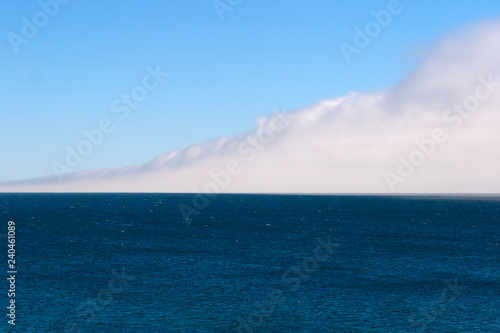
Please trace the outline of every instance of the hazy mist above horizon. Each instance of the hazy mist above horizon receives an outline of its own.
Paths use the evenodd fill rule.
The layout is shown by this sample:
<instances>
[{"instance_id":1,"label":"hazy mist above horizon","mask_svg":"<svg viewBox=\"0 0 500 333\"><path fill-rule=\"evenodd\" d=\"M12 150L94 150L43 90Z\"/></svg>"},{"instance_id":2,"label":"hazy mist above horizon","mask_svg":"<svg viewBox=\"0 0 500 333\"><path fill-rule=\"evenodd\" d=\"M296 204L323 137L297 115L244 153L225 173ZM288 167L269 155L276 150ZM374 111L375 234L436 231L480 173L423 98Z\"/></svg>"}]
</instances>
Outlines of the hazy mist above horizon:
<instances>
[{"instance_id":1,"label":"hazy mist above horizon","mask_svg":"<svg viewBox=\"0 0 500 333\"><path fill-rule=\"evenodd\" d=\"M244 0L233 6L223 1L192 3L123 3L119 9L112 4L67 2L11 4L12 14L1 25L7 57L0 65L3 75L0 106L3 110L0 192L137 192L342 193L500 193L500 112L500 4L460 1L452 8L426 1L416 2L390 0L333 5L323 1L263 5Z\"/></svg>"}]
</instances>

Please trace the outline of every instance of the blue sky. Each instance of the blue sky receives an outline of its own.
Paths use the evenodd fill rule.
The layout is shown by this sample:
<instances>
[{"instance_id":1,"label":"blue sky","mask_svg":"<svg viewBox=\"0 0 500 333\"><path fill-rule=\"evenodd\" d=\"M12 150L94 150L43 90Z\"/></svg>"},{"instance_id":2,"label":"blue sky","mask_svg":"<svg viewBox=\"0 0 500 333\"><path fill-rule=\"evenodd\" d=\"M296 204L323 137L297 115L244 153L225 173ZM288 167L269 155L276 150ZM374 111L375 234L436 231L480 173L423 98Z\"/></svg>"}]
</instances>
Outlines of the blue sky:
<instances>
[{"instance_id":1,"label":"blue sky","mask_svg":"<svg viewBox=\"0 0 500 333\"><path fill-rule=\"evenodd\" d=\"M329 1L325 0L283 1L243 0L220 18L212 1L191 1L185 0L108 2L89 0L60 4L57 12L26 43L18 44L16 53L8 36L12 33L22 36L23 16L30 21L43 9L40 4L52 1L4 2L0 22L1 50L0 73L1 147L0 180L24 179L53 174L52 162L65 160L67 146L74 147L84 138L82 131L96 128L104 117L114 120L115 128L89 156L85 157L75 170L120 166L146 162L163 153L224 135L233 135L253 129L257 116L270 114L275 110L292 110L353 91L377 91L395 85L416 67L425 50L442 36L475 21L499 17L500 3L492 1L400 1L401 12L392 16L391 22L348 64L339 46L343 42L353 44L355 26L362 28L372 19L371 12L387 9L389 1ZM113 101L143 82L149 68L158 67L170 75L121 121L110 107Z\"/></svg>"}]
</instances>

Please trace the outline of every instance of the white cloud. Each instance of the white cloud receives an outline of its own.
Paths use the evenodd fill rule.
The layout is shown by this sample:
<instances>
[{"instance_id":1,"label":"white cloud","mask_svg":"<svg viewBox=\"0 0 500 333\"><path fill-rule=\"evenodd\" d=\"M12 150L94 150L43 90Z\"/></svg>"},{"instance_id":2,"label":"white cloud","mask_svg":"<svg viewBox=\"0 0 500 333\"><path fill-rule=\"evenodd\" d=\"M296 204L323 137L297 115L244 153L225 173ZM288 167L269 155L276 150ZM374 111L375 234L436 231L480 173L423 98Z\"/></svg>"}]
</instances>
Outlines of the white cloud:
<instances>
[{"instance_id":1,"label":"white cloud","mask_svg":"<svg viewBox=\"0 0 500 333\"><path fill-rule=\"evenodd\" d=\"M500 192L500 54L500 21L487 21L447 36L437 45L418 69L393 88L379 93L353 93L288 113L285 119L276 119L276 114L259 118L256 130L233 137L222 137L215 140L164 154L148 163L129 167L80 172L66 175L63 182L59 182L56 176L22 182L0 182L0 191L143 192L183 192L204 191L205 185L215 181L209 173L217 174L226 170L229 161L237 161L239 173L231 175L227 186L218 185L223 192L268 192L335 193L392 192L386 178L387 171L399 177L400 157L407 159L419 149L415 142L432 138L433 129L440 129L446 138L443 143L436 143L432 153L424 156L424 163L415 167L410 176L401 178L393 187L396 192ZM479 105L468 104L461 112L453 111L456 105L472 103L477 99ZM254 137L260 137L260 141L251 143Z\"/></svg>"}]
</instances>

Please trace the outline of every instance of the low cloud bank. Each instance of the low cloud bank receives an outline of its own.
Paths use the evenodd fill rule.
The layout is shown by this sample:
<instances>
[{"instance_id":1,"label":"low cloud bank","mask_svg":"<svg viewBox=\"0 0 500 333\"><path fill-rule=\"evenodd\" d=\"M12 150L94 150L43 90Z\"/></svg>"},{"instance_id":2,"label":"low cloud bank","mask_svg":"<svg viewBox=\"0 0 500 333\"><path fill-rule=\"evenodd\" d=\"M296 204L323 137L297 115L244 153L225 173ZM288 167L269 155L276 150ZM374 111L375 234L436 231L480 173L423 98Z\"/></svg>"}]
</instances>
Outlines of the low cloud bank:
<instances>
[{"instance_id":1,"label":"low cloud bank","mask_svg":"<svg viewBox=\"0 0 500 333\"><path fill-rule=\"evenodd\" d=\"M127 167L77 172L63 175L62 181L53 176L18 182L0 182L0 192L176 192L311 193L500 193L500 43L500 20L479 23L446 37L437 45L420 67L395 87L378 93L352 93L342 97L323 101L309 107L290 112L277 112L257 120L258 126L252 131L231 137L225 137L163 154L148 163Z\"/></svg>"}]
</instances>

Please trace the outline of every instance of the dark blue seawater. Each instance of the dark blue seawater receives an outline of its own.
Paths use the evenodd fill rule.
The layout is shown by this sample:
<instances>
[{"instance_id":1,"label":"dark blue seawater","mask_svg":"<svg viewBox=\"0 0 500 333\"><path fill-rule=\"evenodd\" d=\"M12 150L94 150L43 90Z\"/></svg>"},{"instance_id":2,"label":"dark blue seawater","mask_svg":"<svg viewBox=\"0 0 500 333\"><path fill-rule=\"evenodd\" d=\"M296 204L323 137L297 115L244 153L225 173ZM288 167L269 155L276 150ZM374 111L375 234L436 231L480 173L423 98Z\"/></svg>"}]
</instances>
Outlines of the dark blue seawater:
<instances>
[{"instance_id":1,"label":"dark blue seawater","mask_svg":"<svg viewBox=\"0 0 500 333\"><path fill-rule=\"evenodd\" d=\"M179 210L180 203L193 207L193 195L153 194L4 194L0 196L0 227L4 276L7 276L7 223L11 219L16 225L16 327L7 324L8 284L5 280L0 292L3 311L0 332L20 332L500 332L500 197L468 197L301 196L265 195L219 195L206 202L197 200L198 208L186 221Z\"/></svg>"}]
</instances>

